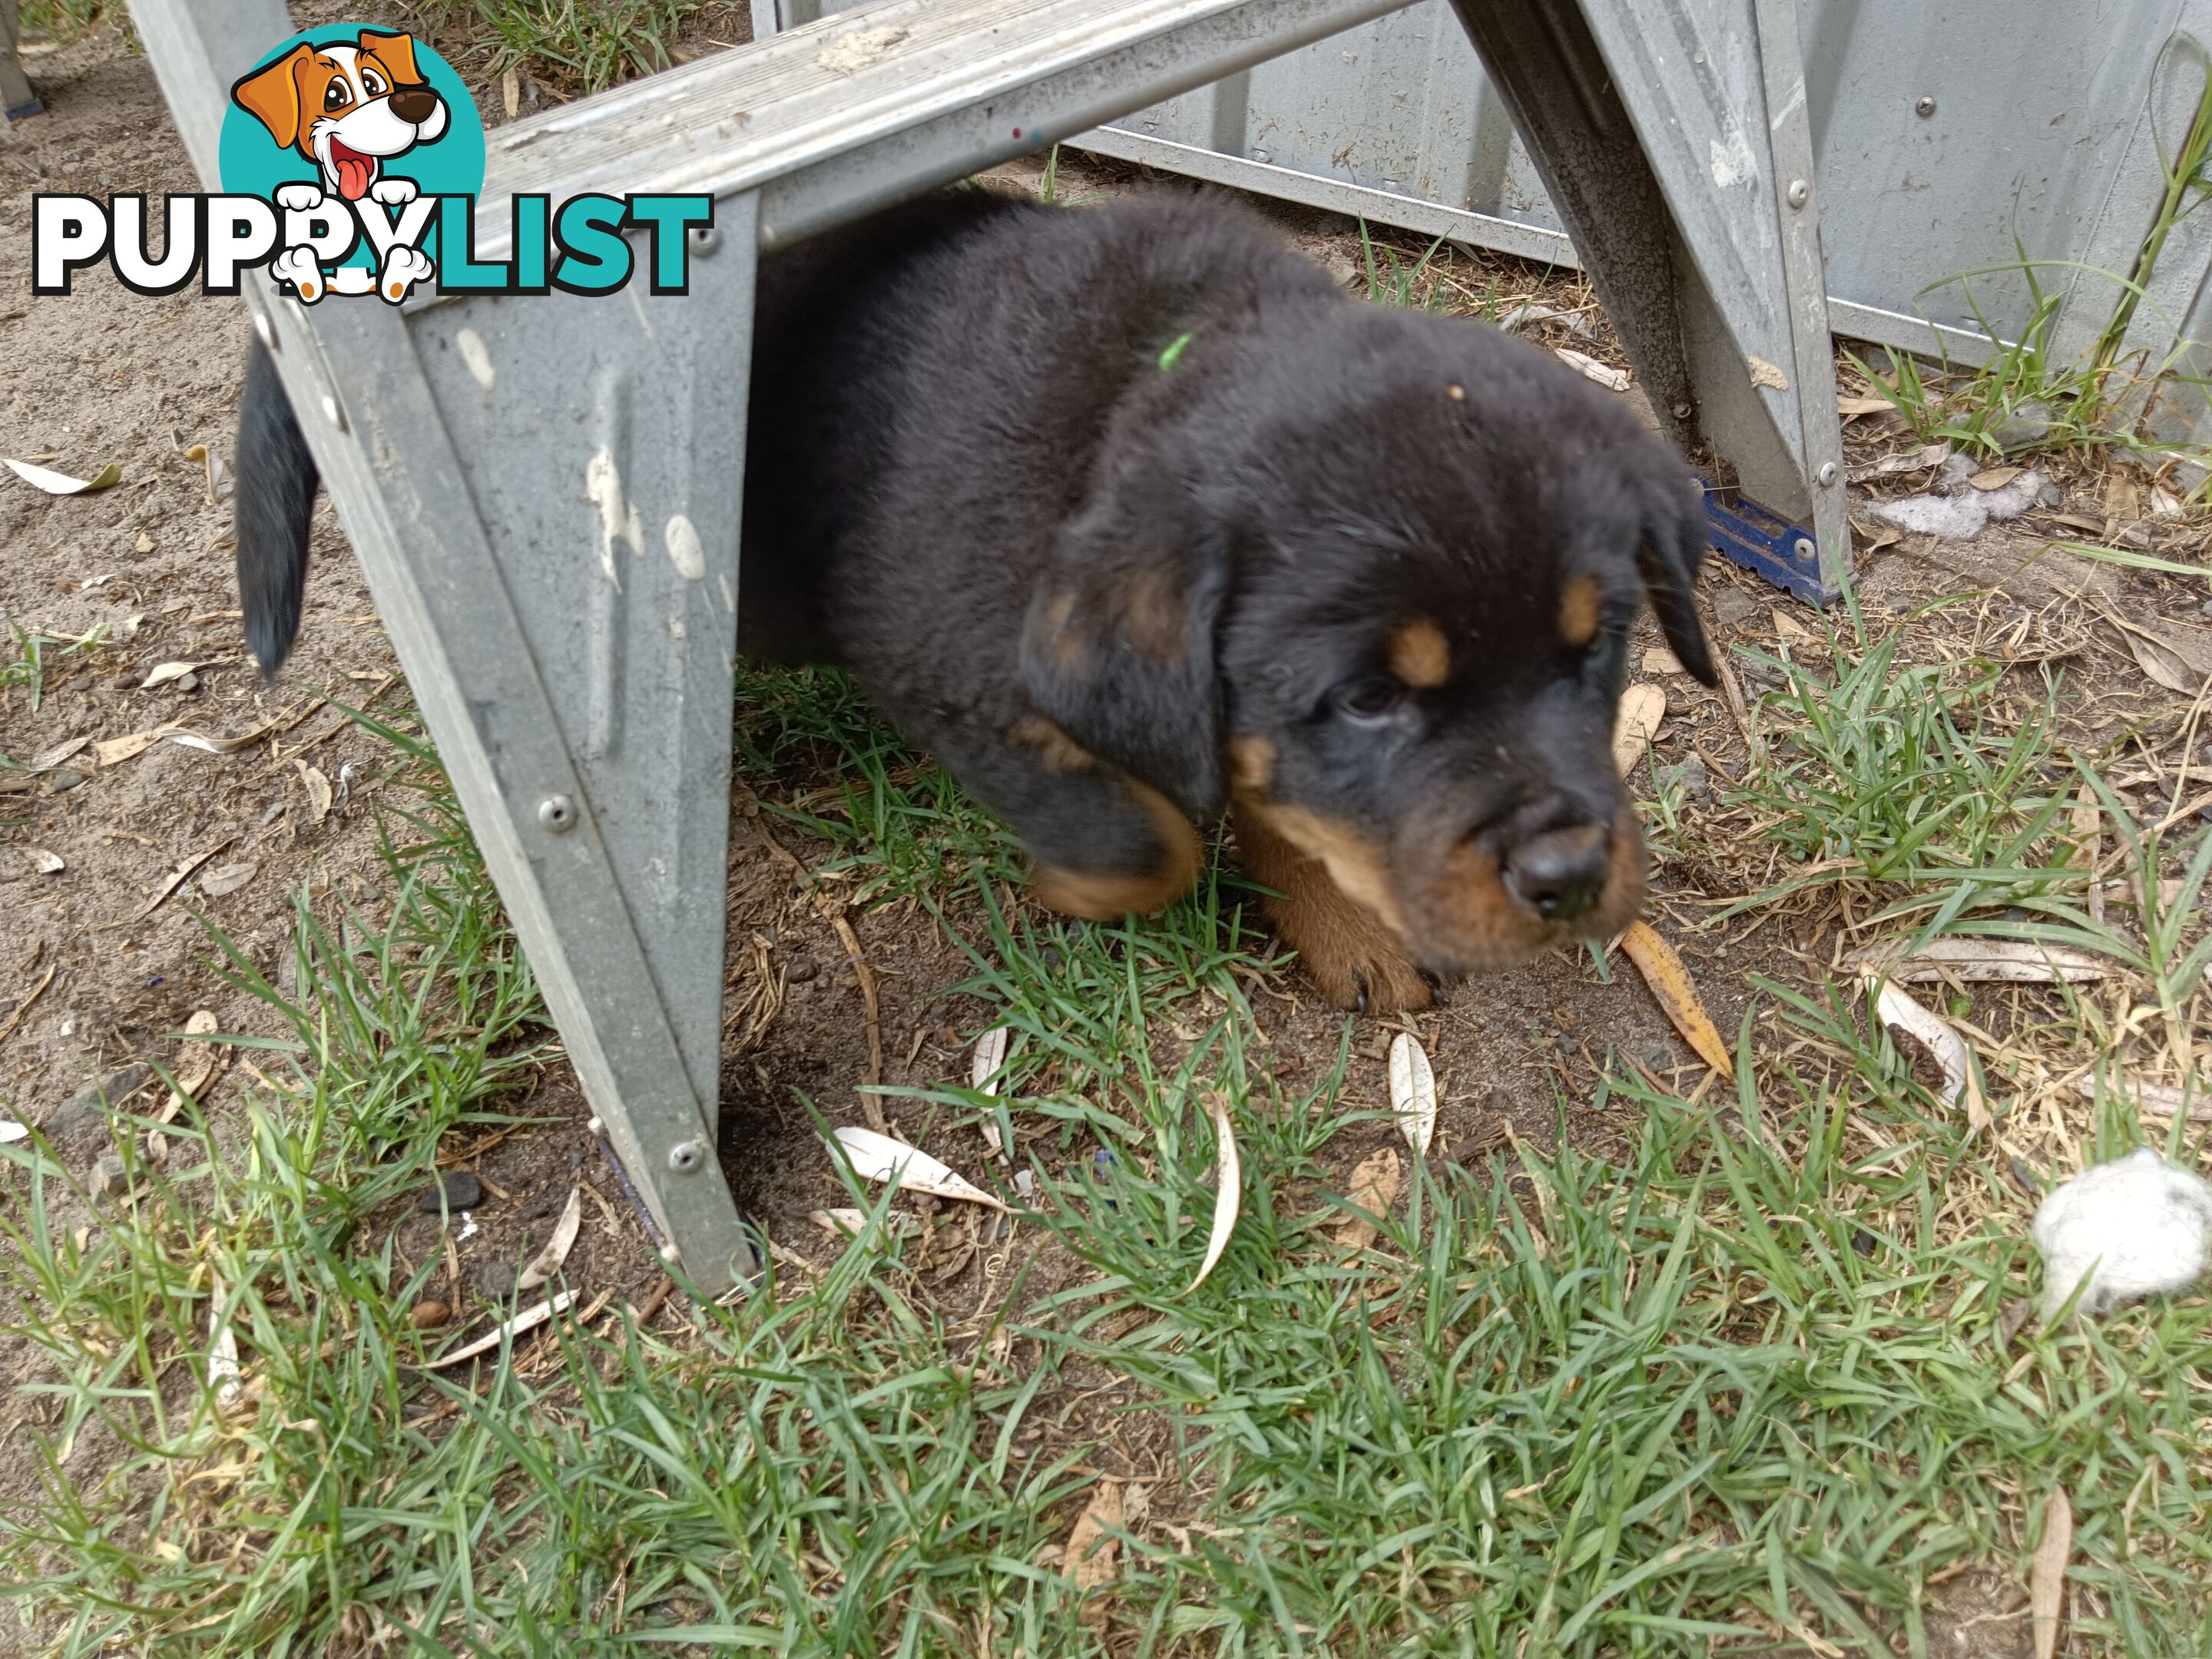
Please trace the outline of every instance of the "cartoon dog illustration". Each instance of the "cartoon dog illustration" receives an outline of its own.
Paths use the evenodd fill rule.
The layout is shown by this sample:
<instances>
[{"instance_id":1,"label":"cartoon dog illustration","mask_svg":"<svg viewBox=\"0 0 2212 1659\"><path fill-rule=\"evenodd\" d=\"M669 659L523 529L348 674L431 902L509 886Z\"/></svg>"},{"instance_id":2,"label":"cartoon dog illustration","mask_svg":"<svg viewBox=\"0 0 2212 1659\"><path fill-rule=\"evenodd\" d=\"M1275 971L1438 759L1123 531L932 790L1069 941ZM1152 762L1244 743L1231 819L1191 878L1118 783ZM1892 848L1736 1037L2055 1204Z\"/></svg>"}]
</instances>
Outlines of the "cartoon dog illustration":
<instances>
[{"instance_id":1,"label":"cartoon dog illustration","mask_svg":"<svg viewBox=\"0 0 2212 1659\"><path fill-rule=\"evenodd\" d=\"M451 119L445 100L428 86L416 67L415 40L406 33L363 29L355 42L302 43L284 56L240 80L232 89L233 99L263 125L280 148L294 149L318 167L323 187L288 184L276 191L277 204L288 210L312 211L333 195L349 204L367 198L390 208L413 201L419 191L412 179L382 176L383 162L443 137ZM366 291L367 280L343 269L325 277L311 246L287 248L270 266L274 275L293 283L303 301L312 303L328 288L343 292ZM426 254L397 240L383 253L374 290L394 304L435 268Z\"/></svg>"}]
</instances>

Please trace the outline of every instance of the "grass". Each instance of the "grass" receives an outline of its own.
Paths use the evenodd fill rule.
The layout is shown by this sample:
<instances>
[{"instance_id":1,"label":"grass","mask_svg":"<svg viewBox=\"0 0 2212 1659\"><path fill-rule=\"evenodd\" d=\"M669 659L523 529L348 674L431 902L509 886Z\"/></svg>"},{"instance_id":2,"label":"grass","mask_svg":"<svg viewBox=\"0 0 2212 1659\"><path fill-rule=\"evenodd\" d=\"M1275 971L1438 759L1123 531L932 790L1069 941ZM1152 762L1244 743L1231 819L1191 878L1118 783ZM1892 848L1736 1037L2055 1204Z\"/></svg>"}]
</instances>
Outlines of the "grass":
<instances>
[{"instance_id":1,"label":"grass","mask_svg":"<svg viewBox=\"0 0 2212 1659\"><path fill-rule=\"evenodd\" d=\"M629 79L670 67L672 47L685 21L702 15L732 9L716 0L417 0L416 8L436 30L488 37L490 74L520 64L578 94L589 94Z\"/></svg>"},{"instance_id":2,"label":"grass","mask_svg":"<svg viewBox=\"0 0 2212 1659\"><path fill-rule=\"evenodd\" d=\"M1294 1088L1274 1073L1246 991L1268 976L1220 871L1160 922L1115 928L1038 921L998 902L1002 836L870 721L835 678L762 675L743 690L741 767L768 789L808 762L836 769L837 794L793 815L881 898L972 894L969 981L1017 1033L1002 1093L906 1090L959 1120L992 1113L1036 1182L1023 1259L1054 1248L1076 1270L958 1318L934 1308L900 1237L879 1221L813 1271L781 1267L727 1306L696 1306L673 1336L617 1319L559 1330L473 1379L417 1372L424 1340L399 1316L435 1266L409 1271L378 1218L457 1122L489 1120L543 1030L532 986L428 755L397 731L393 761L424 793L383 842L384 896L342 914L301 902L291 998L230 958L289 1033L255 1057L277 1076L220 1129L187 1114L157 1164L132 1153L132 1197L88 1213L69 1175L34 1147L6 1147L4 1323L42 1352L44 1502L0 1522L0 1594L64 1618L58 1653L566 1655L769 1650L794 1654L1668 1654L1760 1649L1810 1630L1845 1652L1925 1651L1950 1573L2021 1571L2048 1495L2064 1488L2077 1521L2069 1651L2193 1655L2212 1639L2212 1470L2204 1455L2212 1302L2187 1297L2003 1344L2001 1314L2037 1279L2018 1192L1841 991L1762 984L1730 1117L1634 1083L1606 1085L1611 1151L1512 1149L1423 1169L1370 1249L1339 1246L1340 1170L1382 1130L1341 1099L1343 1064ZM1953 761L2010 763L1966 702L1850 636L1825 700L1869 699L1863 744L1815 725L1776 736L1778 798L1810 803L1868 781L1854 856L1937 887L2020 830L1951 815L1920 834L1929 798ZM1161 1474L1111 1593L1080 1598L1052 1555L1099 1476L1090 1445L1115 1435L1152 1446ZM1228 1099L1245 1167L1242 1220L1215 1274L1188 1293L1212 1211L1212 1097ZM237 1333L249 1395L218 1411L204 1370L211 1316ZM2112 1157L2136 1142L2133 1117L2108 1108L2084 1152Z\"/></svg>"},{"instance_id":3,"label":"grass","mask_svg":"<svg viewBox=\"0 0 2212 1659\"><path fill-rule=\"evenodd\" d=\"M8 618L9 630L15 641L12 656L0 665L0 697L10 696L16 689L25 691L30 710L35 714L42 706L50 657L64 659L96 650L106 636L105 624L76 638L50 634L37 629L27 629Z\"/></svg>"}]
</instances>

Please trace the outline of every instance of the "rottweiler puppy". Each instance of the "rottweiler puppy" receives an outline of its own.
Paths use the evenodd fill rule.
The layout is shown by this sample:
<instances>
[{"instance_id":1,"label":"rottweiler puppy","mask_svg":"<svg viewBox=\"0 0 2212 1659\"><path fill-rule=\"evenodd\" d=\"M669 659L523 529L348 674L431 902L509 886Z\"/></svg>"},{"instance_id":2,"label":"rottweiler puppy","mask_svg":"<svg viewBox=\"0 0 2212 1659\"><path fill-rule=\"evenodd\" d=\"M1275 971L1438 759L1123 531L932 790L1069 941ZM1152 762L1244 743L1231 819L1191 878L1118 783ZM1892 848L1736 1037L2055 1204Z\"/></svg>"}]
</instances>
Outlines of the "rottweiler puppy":
<instances>
[{"instance_id":1,"label":"rottweiler puppy","mask_svg":"<svg viewBox=\"0 0 2212 1659\"><path fill-rule=\"evenodd\" d=\"M1610 751L1629 628L1646 595L1684 666L1712 683L1692 594L1707 537L1700 486L1686 465L1620 404L1540 350L1482 325L1357 301L1250 215L1214 198L1169 198L1057 210L967 188L904 205L763 261L759 281L739 608L741 647L753 655L846 666L889 719L1000 815L1034 854L1033 894L1055 910L1100 921L1158 910L1188 889L1200 865L1200 825L1229 814L1243 867L1267 889L1272 924L1330 1001L1369 1012L1427 1006L1445 980L1620 929L1638 910L1645 878L1641 836ZM271 669L295 627L305 535L298 441L272 374L252 364L240 419L239 561L250 642Z\"/></svg>"}]
</instances>

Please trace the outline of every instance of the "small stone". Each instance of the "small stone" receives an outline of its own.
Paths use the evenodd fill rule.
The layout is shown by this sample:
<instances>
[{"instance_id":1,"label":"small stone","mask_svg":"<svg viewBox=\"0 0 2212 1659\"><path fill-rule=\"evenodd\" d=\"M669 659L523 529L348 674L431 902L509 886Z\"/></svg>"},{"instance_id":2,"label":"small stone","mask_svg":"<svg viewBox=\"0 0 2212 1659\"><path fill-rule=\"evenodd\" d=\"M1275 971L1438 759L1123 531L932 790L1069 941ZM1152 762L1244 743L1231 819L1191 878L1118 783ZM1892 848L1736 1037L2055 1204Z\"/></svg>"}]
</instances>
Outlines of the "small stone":
<instances>
[{"instance_id":1,"label":"small stone","mask_svg":"<svg viewBox=\"0 0 2212 1659\"><path fill-rule=\"evenodd\" d=\"M142 531L137 536L136 541L136 550L142 555L150 553L156 550L156 544L150 535Z\"/></svg>"},{"instance_id":2,"label":"small stone","mask_svg":"<svg viewBox=\"0 0 2212 1659\"><path fill-rule=\"evenodd\" d=\"M787 964L786 975L787 981L796 984L802 984L812 981L819 971L817 964L810 957L801 956L792 957Z\"/></svg>"},{"instance_id":3,"label":"small stone","mask_svg":"<svg viewBox=\"0 0 2212 1659\"><path fill-rule=\"evenodd\" d=\"M1711 793L1709 769L1702 757L1693 755L1680 763L1660 769L1656 776L1662 786L1677 788L1688 798L1700 801L1709 799Z\"/></svg>"},{"instance_id":4,"label":"small stone","mask_svg":"<svg viewBox=\"0 0 2212 1659\"><path fill-rule=\"evenodd\" d=\"M441 1174L433 1186L422 1194L416 1206L419 1212L436 1214L442 1207L452 1213L473 1209L482 1201L483 1189L478 1177L469 1171L453 1171Z\"/></svg>"},{"instance_id":5,"label":"small stone","mask_svg":"<svg viewBox=\"0 0 2212 1659\"><path fill-rule=\"evenodd\" d=\"M128 1188L127 1167L119 1153L109 1152L101 1155L95 1160L88 1182L95 1197L109 1197L118 1195Z\"/></svg>"},{"instance_id":6,"label":"small stone","mask_svg":"<svg viewBox=\"0 0 2212 1659\"><path fill-rule=\"evenodd\" d=\"M453 1312L445 1302L433 1298L427 1298L416 1304L410 1311L407 1322L414 1328L419 1330L436 1328L448 1323Z\"/></svg>"},{"instance_id":7,"label":"small stone","mask_svg":"<svg viewBox=\"0 0 2212 1659\"><path fill-rule=\"evenodd\" d=\"M1990 431L1990 434L2002 449L2008 451L2029 447L2045 441L2050 436L2054 414L2047 404L2032 398L2018 405Z\"/></svg>"},{"instance_id":8,"label":"small stone","mask_svg":"<svg viewBox=\"0 0 2212 1659\"><path fill-rule=\"evenodd\" d=\"M1717 621L1726 626L1740 626L1757 615L1760 608L1757 601L1748 595L1733 588L1721 588L1715 592L1712 606Z\"/></svg>"},{"instance_id":9,"label":"small stone","mask_svg":"<svg viewBox=\"0 0 2212 1659\"><path fill-rule=\"evenodd\" d=\"M514 1294L520 1276L514 1263L494 1259L479 1264L472 1273L472 1281L479 1293L489 1300L502 1301Z\"/></svg>"},{"instance_id":10,"label":"small stone","mask_svg":"<svg viewBox=\"0 0 2212 1659\"><path fill-rule=\"evenodd\" d=\"M171 683L179 694L188 694L197 690L199 685L199 678L195 672L188 672L179 676Z\"/></svg>"},{"instance_id":11,"label":"small stone","mask_svg":"<svg viewBox=\"0 0 2212 1659\"><path fill-rule=\"evenodd\" d=\"M116 1107L153 1077L151 1068L143 1063L120 1068L52 1109L40 1125L43 1133L58 1146L67 1146L103 1131L107 1125L102 1103Z\"/></svg>"},{"instance_id":12,"label":"small stone","mask_svg":"<svg viewBox=\"0 0 2212 1659\"><path fill-rule=\"evenodd\" d=\"M1854 1252L1863 1257L1871 1257L1876 1253L1877 1241L1871 1234L1862 1229L1854 1231L1850 1242L1850 1246Z\"/></svg>"},{"instance_id":13,"label":"small stone","mask_svg":"<svg viewBox=\"0 0 2212 1659\"><path fill-rule=\"evenodd\" d=\"M78 787L87 781L86 775L74 769L62 767L49 775L49 785L53 793L59 793Z\"/></svg>"}]
</instances>

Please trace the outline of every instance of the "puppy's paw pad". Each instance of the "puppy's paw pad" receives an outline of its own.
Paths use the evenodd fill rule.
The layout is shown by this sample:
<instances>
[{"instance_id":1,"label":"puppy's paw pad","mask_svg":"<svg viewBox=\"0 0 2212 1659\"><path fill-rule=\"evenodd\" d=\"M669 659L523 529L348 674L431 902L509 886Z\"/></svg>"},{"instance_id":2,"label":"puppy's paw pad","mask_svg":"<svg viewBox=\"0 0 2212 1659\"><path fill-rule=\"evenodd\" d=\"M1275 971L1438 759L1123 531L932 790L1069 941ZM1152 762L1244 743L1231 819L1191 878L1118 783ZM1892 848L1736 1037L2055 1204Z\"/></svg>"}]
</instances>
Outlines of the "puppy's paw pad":
<instances>
[{"instance_id":1,"label":"puppy's paw pad","mask_svg":"<svg viewBox=\"0 0 2212 1659\"><path fill-rule=\"evenodd\" d=\"M417 185L412 180L399 177L380 178L372 185L368 192L372 199L385 206L397 206L413 201L419 193Z\"/></svg>"},{"instance_id":2,"label":"puppy's paw pad","mask_svg":"<svg viewBox=\"0 0 2212 1659\"><path fill-rule=\"evenodd\" d=\"M413 284L433 276L435 268L431 258L414 248L402 245L390 249L377 277L377 290L380 297L395 305L404 301Z\"/></svg>"},{"instance_id":3,"label":"puppy's paw pad","mask_svg":"<svg viewBox=\"0 0 2212 1659\"><path fill-rule=\"evenodd\" d=\"M274 198L277 206L287 210L312 211L322 205L326 199L320 189L313 184L291 182L277 185Z\"/></svg>"}]
</instances>

